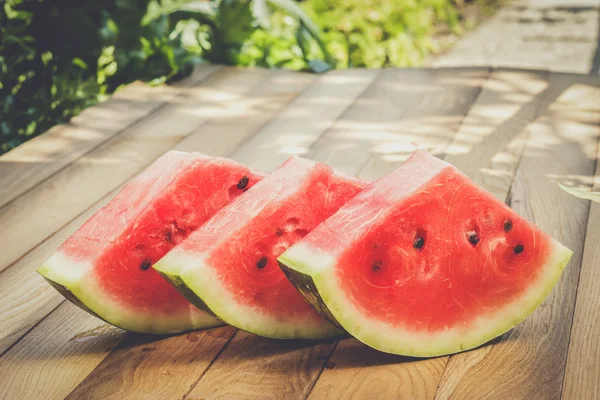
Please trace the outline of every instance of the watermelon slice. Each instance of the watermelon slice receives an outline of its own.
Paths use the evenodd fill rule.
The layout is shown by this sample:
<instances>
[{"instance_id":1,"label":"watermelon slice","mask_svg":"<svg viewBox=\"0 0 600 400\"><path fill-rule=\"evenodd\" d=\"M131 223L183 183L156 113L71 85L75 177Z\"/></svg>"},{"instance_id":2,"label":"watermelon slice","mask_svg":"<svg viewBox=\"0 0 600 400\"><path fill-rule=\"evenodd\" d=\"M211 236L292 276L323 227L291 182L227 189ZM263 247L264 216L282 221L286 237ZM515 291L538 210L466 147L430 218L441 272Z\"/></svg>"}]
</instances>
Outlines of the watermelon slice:
<instances>
[{"instance_id":1,"label":"watermelon slice","mask_svg":"<svg viewBox=\"0 0 600 400\"><path fill-rule=\"evenodd\" d=\"M320 310L365 344L385 352L419 357L449 354L476 347L507 331L532 313L552 289L572 255L571 251L516 214L511 209L475 184L453 167L421 150L417 150L399 169L370 185L304 238L281 255L278 259L286 273L298 289Z\"/></svg>"},{"instance_id":2,"label":"watermelon slice","mask_svg":"<svg viewBox=\"0 0 600 400\"><path fill-rule=\"evenodd\" d=\"M174 284L196 305L215 314L225 322L252 333L275 338L317 338L337 335L340 331L327 322L309 305L286 278L278 266L276 257L334 212L364 187L367 183L335 174L329 166L293 156L246 193L218 212L205 224L155 264L154 268Z\"/></svg>"},{"instance_id":3,"label":"watermelon slice","mask_svg":"<svg viewBox=\"0 0 600 400\"><path fill-rule=\"evenodd\" d=\"M38 272L66 297L80 307L110 323L131 331L162 334L215 326L221 324L214 317L194 307L157 273L150 266L222 207L241 194L262 178L263 174L251 172L248 168L229 160L192 153L171 151L163 156L121 190L109 204L97 212L76 232L39 268Z\"/></svg>"}]
</instances>

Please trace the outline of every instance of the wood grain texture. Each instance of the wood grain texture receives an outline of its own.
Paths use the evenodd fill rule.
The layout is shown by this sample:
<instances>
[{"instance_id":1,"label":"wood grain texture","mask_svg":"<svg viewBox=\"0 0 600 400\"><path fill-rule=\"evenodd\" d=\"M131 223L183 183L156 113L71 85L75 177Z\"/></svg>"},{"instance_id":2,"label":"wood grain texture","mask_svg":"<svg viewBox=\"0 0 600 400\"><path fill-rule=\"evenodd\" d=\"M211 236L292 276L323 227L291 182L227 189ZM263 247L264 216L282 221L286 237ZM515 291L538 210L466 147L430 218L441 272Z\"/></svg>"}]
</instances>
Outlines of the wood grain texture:
<instances>
[{"instance_id":1,"label":"wood grain texture","mask_svg":"<svg viewBox=\"0 0 600 400\"><path fill-rule=\"evenodd\" d=\"M144 398L155 392L155 398L182 398L191 388L234 331L230 330L210 331L198 337L183 335L164 341L156 342L152 352L146 350L147 346L130 346L128 340L114 353L110 353L109 357L83 381L70 397L75 398L102 384L97 398ZM192 133L175 147L181 150L201 151L217 156L229 156L245 138L253 135L274 115L300 94L305 87L314 79L313 75L284 71L280 71L271 74L266 84L258 85L242 96L230 101L226 110L215 116L212 121ZM174 360L167 355L177 348L186 349L193 353L204 352L202 359L192 355L190 371L186 374L172 365ZM163 373L166 369L181 376L178 383L172 382L173 376ZM196 338L203 343L189 344L190 337ZM217 145L213 145L217 131L220 139ZM134 335L131 340L135 342L138 336Z\"/></svg>"},{"instance_id":2,"label":"wood grain texture","mask_svg":"<svg viewBox=\"0 0 600 400\"><path fill-rule=\"evenodd\" d=\"M94 205L89 209L36 247L17 261L9 268L0 273L0 326L0 356L22 336L65 300L63 296L45 281L35 270L52 252L84 223L94 212L106 204L122 188L119 187Z\"/></svg>"},{"instance_id":3,"label":"wood grain texture","mask_svg":"<svg viewBox=\"0 0 600 400\"><path fill-rule=\"evenodd\" d=\"M109 325L67 302L48 318L43 321L33 330L0 358L0 398L5 399L62 399L86 377L106 355L124 336L125 332Z\"/></svg>"},{"instance_id":4,"label":"wood grain texture","mask_svg":"<svg viewBox=\"0 0 600 400\"><path fill-rule=\"evenodd\" d=\"M212 155L228 156L240 162L236 154L239 154L238 148L263 130L265 125L269 124L271 120L279 115L280 111L296 100L300 96L304 96L304 91L315 81L315 76L310 74L293 72L288 70L272 71L266 84L258 86L242 97L228 103L228 110L222 117L214 119L196 131L175 146L175 149L185 151L197 151ZM260 154L264 158L271 158L271 153L264 153ZM282 126L282 130L288 129L286 126Z\"/></svg>"},{"instance_id":5,"label":"wood grain texture","mask_svg":"<svg viewBox=\"0 0 600 400\"><path fill-rule=\"evenodd\" d=\"M323 341L283 340L262 338L239 330L224 351L189 394L187 400L217 399L303 399L307 390L312 384L331 350L332 342Z\"/></svg>"},{"instance_id":6,"label":"wood grain texture","mask_svg":"<svg viewBox=\"0 0 600 400\"><path fill-rule=\"evenodd\" d=\"M172 399L181 398L188 393L209 366L216 355L235 333L235 329L229 326L198 332L192 332L177 336L162 338L150 335L130 334L95 368L94 372L67 396L68 400L87 399L113 399L117 400L126 399Z\"/></svg>"},{"instance_id":7,"label":"wood grain texture","mask_svg":"<svg viewBox=\"0 0 600 400\"><path fill-rule=\"evenodd\" d=\"M446 363L446 358L438 358L427 360L423 360L393 355L379 352L366 346L355 339L346 339L339 342L332 356L325 364L325 368L314 389L310 394L309 399L363 399L367 398L378 399L388 398L399 399L424 399L433 398L437 385L432 383L436 376L440 378Z\"/></svg>"},{"instance_id":8,"label":"wood grain texture","mask_svg":"<svg viewBox=\"0 0 600 400\"><path fill-rule=\"evenodd\" d=\"M569 350L563 388L562 398L570 400L592 400L600 398L600 289L599 283L600 279L600 203L591 202L589 215L575 310L569 346ZM590 81L585 87L581 87L582 93L578 103L579 111L577 117L581 129L573 134L581 134L594 135L600 138L600 84L596 81L594 87ZM595 178L594 182L580 181L581 177L569 177L561 180L569 184L587 186L590 182L594 190L600 191L600 139L597 146Z\"/></svg>"},{"instance_id":9,"label":"wood grain texture","mask_svg":"<svg viewBox=\"0 0 600 400\"><path fill-rule=\"evenodd\" d=\"M286 160L292 154L306 156L314 142L321 137L367 88L379 74L380 70L354 69L333 71L321 76L300 96L288 107L274 118L257 134L243 144L236 152L234 156L238 161L265 171L271 171ZM257 153L270 155L257 157Z\"/></svg>"},{"instance_id":10,"label":"wood grain texture","mask_svg":"<svg viewBox=\"0 0 600 400\"><path fill-rule=\"evenodd\" d=\"M205 65L196 69L193 75L172 86L151 87L141 82L134 82L116 93L107 101L86 109L66 123L52 128L43 134L27 142L27 146L20 146L0 157L0 207L15 199L41 182L101 144L171 101L188 87L196 85L221 67Z\"/></svg>"},{"instance_id":11,"label":"wood grain texture","mask_svg":"<svg viewBox=\"0 0 600 400\"><path fill-rule=\"evenodd\" d=\"M440 154L455 134L466 112L472 104L488 74L488 69L477 68L460 71L453 69L383 69L377 79L354 104L310 150L311 157L334 166L342 171L354 176L362 170L361 176L370 179L381 177L397 167L415 148L416 144L431 151L435 154Z\"/></svg>"},{"instance_id":12,"label":"wood grain texture","mask_svg":"<svg viewBox=\"0 0 600 400\"><path fill-rule=\"evenodd\" d=\"M529 132L528 125L535 119L537 110L553 94L548 92L548 72L541 72L500 69L493 72L483 86L477 101L469 111L458 132L445 152L445 159L499 199L505 201L508 193Z\"/></svg>"},{"instance_id":13,"label":"wood grain texture","mask_svg":"<svg viewBox=\"0 0 600 400\"><path fill-rule=\"evenodd\" d=\"M262 70L241 70L223 68L210 76L204 84L190 88L177 98L177 103L162 108L71 164L20 197L18 201L12 202L0 209L0 242L9 244L0 253L0 272L17 259L92 205L101 197L132 177L149 164L200 126L212 119L219 110L227 107L227 103L247 91L253 85L264 81L269 74ZM23 224L24 219L36 221L36 228L33 232L30 226Z\"/></svg>"},{"instance_id":14,"label":"wood grain texture","mask_svg":"<svg viewBox=\"0 0 600 400\"><path fill-rule=\"evenodd\" d=\"M596 150L597 138L580 119L580 104L585 101L585 85L577 82L577 78L564 74L552 74L544 97L553 100L538 108L537 119L530 127L530 133L511 190L512 207L520 214L575 251L573 257L556 287L539 309L524 322L495 341L493 345L487 345L473 351L452 356L448 364L436 395L437 399L455 398L502 399L545 399L560 398L577 286L589 205L561 191L553 180L562 176L579 176L588 177L593 174L594 156Z\"/></svg>"}]
</instances>

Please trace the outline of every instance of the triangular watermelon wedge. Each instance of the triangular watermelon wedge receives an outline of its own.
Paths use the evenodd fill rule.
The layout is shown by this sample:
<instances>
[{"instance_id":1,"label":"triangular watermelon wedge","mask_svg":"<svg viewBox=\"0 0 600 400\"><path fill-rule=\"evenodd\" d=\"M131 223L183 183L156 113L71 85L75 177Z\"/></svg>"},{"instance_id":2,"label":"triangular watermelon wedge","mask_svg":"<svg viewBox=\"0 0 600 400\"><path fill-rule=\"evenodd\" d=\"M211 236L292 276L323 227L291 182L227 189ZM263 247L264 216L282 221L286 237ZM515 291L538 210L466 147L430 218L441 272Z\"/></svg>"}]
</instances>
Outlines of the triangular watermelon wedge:
<instances>
[{"instance_id":1,"label":"triangular watermelon wedge","mask_svg":"<svg viewBox=\"0 0 600 400\"><path fill-rule=\"evenodd\" d=\"M296 286L315 307L362 342L380 351L418 357L443 355L476 347L509 330L533 312L553 288L572 255L571 251L519 216L504 204L476 185L452 166L430 155L425 150L417 150L399 169L370 185L278 258L282 268Z\"/></svg>"},{"instance_id":2,"label":"triangular watermelon wedge","mask_svg":"<svg viewBox=\"0 0 600 400\"><path fill-rule=\"evenodd\" d=\"M193 306L154 270L150 266L221 208L254 185L264 174L252 171L240 164L230 160L193 153L172 151L165 154L126 186L103 208L97 212L56 251L37 271L67 298L80 307L110 323L131 331L160 334L171 333L220 325L220 321Z\"/></svg>"},{"instance_id":3,"label":"triangular watermelon wedge","mask_svg":"<svg viewBox=\"0 0 600 400\"><path fill-rule=\"evenodd\" d=\"M276 257L334 212L364 187L366 182L342 176L323 164L293 156L281 166L241 196L215 214L211 219L155 264L154 268L174 284L197 306L213 313L226 322L241 329L263 336L277 338L317 338L337 335L341 332L325 320L299 294L278 267Z\"/></svg>"}]
</instances>

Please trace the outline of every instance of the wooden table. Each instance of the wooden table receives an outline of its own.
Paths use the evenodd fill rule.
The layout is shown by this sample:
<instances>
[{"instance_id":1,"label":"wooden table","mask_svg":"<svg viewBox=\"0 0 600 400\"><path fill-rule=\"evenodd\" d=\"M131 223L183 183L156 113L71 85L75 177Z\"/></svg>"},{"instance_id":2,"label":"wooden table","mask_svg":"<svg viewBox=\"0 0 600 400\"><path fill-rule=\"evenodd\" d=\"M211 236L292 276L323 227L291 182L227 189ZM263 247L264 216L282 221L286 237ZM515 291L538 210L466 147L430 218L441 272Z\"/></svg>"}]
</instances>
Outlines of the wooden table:
<instances>
[{"instance_id":1,"label":"wooden table","mask_svg":"<svg viewBox=\"0 0 600 400\"><path fill-rule=\"evenodd\" d=\"M600 78L544 72L481 68L335 71L320 76L294 72L204 66L176 86L153 88L133 83L106 102L83 112L68 125L59 126L0 158L0 399L96 399L312 398L499 399L600 399L600 205L574 198L559 189L556 181L589 188L600 175L599 155L600 119ZM130 334L106 324L73 306L33 271L53 250L136 174L170 148L228 157L269 172L292 154L300 154L367 179L375 179L395 169L413 149L413 141L448 161L576 252L559 283L541 308L514 330L478 349L449 357L414 359L378 353L352 339L321 341L281 341L262 338L228 327L164 338Z\"/></svg>"}]
</instances>

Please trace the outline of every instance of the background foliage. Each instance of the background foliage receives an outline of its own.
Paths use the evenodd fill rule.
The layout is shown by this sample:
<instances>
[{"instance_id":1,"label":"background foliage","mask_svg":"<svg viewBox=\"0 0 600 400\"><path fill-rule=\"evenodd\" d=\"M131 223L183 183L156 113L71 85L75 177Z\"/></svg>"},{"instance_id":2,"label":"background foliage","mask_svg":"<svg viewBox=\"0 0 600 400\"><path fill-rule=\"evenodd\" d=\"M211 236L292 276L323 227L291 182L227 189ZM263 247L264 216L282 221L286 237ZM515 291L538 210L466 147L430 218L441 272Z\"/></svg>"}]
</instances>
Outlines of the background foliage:
<instances>
[{"instance_id":1,"label":"background foliage","mask_svg":"<svg viewBox=\"0 0 600 400\"><path fill-rule=\"evenodd\" d=\"M280 67L321 72L331 68L401 66L418 66L428 54L436 50L434 35L440 27L460 33L461 25L455 3L450 0L307 0L299 2L292 0L216 0L210 1L170 0L99 0L83 2L78 0L8 0L0 9L0 154L59 123L66 121L85 107L95 103L124 84L137 80L158 83L188 75L196 63L205 62L247 66Z\"/></svg>"}]
</instances>

